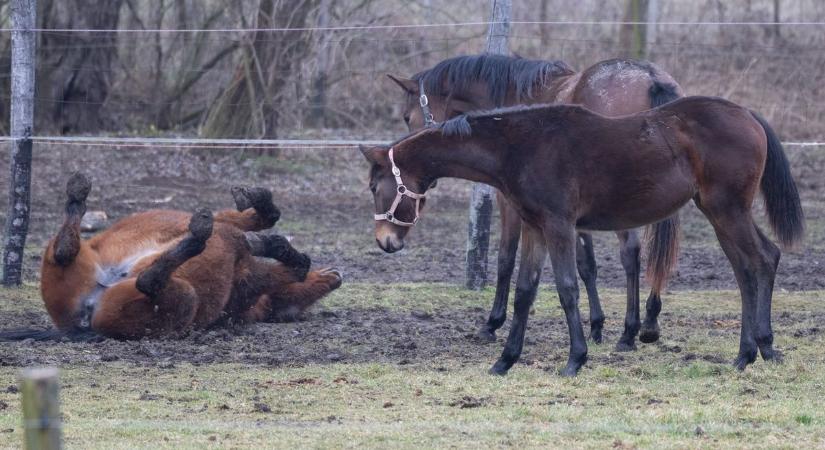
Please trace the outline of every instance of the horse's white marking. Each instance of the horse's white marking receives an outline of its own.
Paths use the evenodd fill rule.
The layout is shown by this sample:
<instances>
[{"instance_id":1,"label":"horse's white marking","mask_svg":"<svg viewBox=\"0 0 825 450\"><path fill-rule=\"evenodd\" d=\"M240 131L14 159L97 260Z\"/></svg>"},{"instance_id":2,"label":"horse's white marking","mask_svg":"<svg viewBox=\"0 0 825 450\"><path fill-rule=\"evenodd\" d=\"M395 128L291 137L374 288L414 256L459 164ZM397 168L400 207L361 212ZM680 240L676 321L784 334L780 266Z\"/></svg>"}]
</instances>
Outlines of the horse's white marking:
<instances>
[{"instance_id":1,"label":"horse's white marking","mask_svg":"<svg viewBox=\"0 0 825 450\"><path fill-rule=\"evenodd\" d=\"M107 289L128 278L134 266L143 258L156 254L161 250L153 245L149 247L142 249L139 252L129 256L114 265L106 266L95 265L95 278L97 285L94 289L83 297L80 302L79 325L82 328L89 328L94 314L101 298Z\"/></svg>"}]
</instances>

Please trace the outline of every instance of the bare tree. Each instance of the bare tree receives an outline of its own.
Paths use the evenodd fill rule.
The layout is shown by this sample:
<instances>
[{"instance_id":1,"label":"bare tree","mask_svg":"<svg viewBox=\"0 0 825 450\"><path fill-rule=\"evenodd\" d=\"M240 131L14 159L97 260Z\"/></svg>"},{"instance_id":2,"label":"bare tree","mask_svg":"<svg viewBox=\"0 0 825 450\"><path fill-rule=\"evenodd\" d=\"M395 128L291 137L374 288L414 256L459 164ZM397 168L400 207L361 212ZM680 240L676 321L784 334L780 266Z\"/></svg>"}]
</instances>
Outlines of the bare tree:
<instances>
[{"instance_id":1,"label":"bare tree","mask_svg":"<svg viewBox=\"0 0 825 450\"><path fill-rule=\"evenodd\" d=\"M62 33L41 33L41 44L38 59L39 67L37 83L38 103L36 107L38 124L43 129L55 129L61 133L76 132L94 132L104 127L101 109L108 96L113 77L113 64L117 57L117 33L86 33L82 32ZM38 2L40 28L49 29L117 29L123 0L45 0Z\"/></svg>"},{"instance_id":2,"label":"bare tree","mask_svg":"<svg viewBox=\"0 0 825 450\"><path fill-rule=\"evenodd\" d=\"M240 60L229 84L217 98L208 113L202 132L206 137L276 137L282 113L279 108L289 78L298 70L302 61L309 53L308 31L277 32L264 31L269 28L305 28L321 0L260 0L256 20L257 31L251 32L243 42Z\"/></svg>"}]
</instances>

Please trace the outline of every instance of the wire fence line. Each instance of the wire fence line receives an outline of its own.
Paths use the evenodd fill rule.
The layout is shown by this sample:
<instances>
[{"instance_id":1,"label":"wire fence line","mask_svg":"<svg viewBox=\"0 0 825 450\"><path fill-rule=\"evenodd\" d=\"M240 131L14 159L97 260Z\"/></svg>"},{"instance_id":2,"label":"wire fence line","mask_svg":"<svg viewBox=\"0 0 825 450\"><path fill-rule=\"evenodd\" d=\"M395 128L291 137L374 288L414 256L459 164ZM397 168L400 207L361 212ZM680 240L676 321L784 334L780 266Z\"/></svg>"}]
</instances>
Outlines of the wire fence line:
<instances>
[{"instance_id":1,"label":"wire fence line","mask_svg":"<svg viewBox=\"0 0 825 450\"><path fill-rule=\"evenodd\" d=\"M362 145L386 145L393 139L224 139L188 138L119 137L81 136L33 136L29 138L35 143L50 145L56 144L86 146L137 147L137 146L154 147L223 148L229 149L241 147L248 148L284 148L307 149L353 148ZM789 141L782 142L782 146L795 147L825 147L825 141ZM0 136L0 142L9 142L19 139L9 136Z\"/></svg>"},{"instance_id":2,"label":"wire fence line","mask_svg":"<svg viewBox=\"0 0 825 450\"><path fill-rule=\"evenodd\" d=\"M486 26L504 23L493 21L471 21L460 22L429 24L366 25L333 26L321 27L267 28L225 28L203 29L198 28L170 29L165 28L103 29L43 28L33 28L25 31L49 33L195 33L238 33L261 32L311 32L334 31L360 31L433 28L448 28ZM663 21L652 23L657 26L808 26L821 27L825 26L825 22L777 22L771 21L713 22ZM509 25L571 25L575 26L590 25L596 26L607 25L648 25L647 21L509 21ZM0 32L9 32L16 30L12 28L0 28Z\"/></svg>"}]
</instances>

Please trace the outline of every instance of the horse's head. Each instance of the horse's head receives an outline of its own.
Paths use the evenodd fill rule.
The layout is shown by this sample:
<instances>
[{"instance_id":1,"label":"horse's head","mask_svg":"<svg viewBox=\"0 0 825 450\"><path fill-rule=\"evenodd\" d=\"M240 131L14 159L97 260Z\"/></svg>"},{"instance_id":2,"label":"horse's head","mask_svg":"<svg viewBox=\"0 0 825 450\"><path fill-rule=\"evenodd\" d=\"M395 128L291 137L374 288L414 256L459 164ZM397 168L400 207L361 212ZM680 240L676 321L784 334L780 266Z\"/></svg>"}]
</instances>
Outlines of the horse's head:
<instances>
[{"instance_id":1,"label":"horse's head","mask_svg":"<svg viewBox=\"0 0 825 450\"><path fill-rule=\"evenodd\" d=\"M387 253L393 253L400 250L404 247L404 238L417 221L421 211L426 201L425 194L426 190L435 185L435 181L429 181L423 176L412 171L402 170L396 164L395 156L391 147L382 146L372 147L366 147L361 146L360 150L371 164L369 180L369 186L374 198L375 212L375 238L379 247Z\"/></svg>"},{"instance_id":2,"label":"horse's head","mask_svg":"<svg viewBox=\"0 0 825 450\"><path fill-rule=\"evenodd\" d=\"M425 92L426 96L422 98L420 81L387 74L388 78L401 87L405 94L403 117L408 127L410 132L424 128L427 124L426 115L431 114L432 123L439 123L451 118L479 108L479 106L454 94L447 96L442 95L438 92ZM479 93L474 93L469 97L474 97Z\"/></svg>"}]
</instances>

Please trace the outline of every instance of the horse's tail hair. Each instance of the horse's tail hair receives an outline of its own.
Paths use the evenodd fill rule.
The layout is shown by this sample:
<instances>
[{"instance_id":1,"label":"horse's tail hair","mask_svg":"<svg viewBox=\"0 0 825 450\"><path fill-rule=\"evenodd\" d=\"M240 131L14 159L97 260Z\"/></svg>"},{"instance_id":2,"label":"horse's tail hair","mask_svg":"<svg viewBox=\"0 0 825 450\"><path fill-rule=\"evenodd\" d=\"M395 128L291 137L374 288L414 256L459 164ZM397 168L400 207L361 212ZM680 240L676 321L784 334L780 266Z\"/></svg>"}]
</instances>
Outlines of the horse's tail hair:
<instances>
[{"instance_id":1,"label":"horse's tail hair","mask_svg":"<svg viewBox=\"0 0 825 450\"><path fill-rule=\"evenodd\" d=\"M767 137L767 157L761 181L761 187L770 224L782 246L789 249L802 240L804 234L805 220L798 191L790 170L790 166L778 136L765 119L755 112L751 111L752 116L760 123Z\"/></svg>"},{"instance_id":2,"label":"horse's tail hair","mask_svg":"<svg viewBox=\"0 0 825 450\"><path fill-rule=\"evenodd\" d=\"M646 275L650 281L653 293L659 294L664 287L671 272L676 265L679 248L679 234L680 222L678 213L666 219L649 226L646 231L647 251L648 261Z\"/></svg>"},{"instance_id":3,"label":"horse's tail hair","mask_svg":"<svg viewBox=\"0 0 825 450\"><path fill-rule=\"evenodd\" d=\"M648 92L650 99L650 105L652 109L678 99L681 97L678 86L672 83L658 80L654 78Z\"/></svg>"},{"instance_id":4,"label":"horse's tail hair","mask_svg":"<svg viewBox=\"0 0 825 450\"><path fill-rule=\"evenodd\" d=\"M97 341L104 338L94 331L86 329L82 330L73 330L66 332L55 329L16 329L14 330L0 331L0 342L11 342L27 340L44 341L67 341L80 342Z\"/></svg>"}]
</instances>

